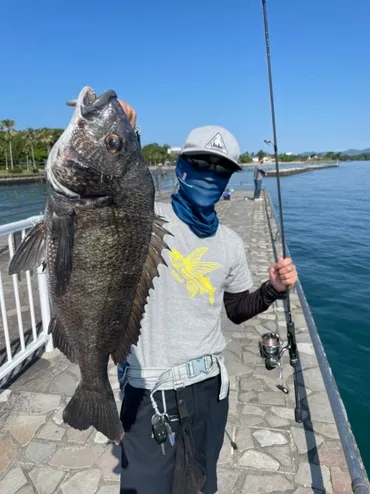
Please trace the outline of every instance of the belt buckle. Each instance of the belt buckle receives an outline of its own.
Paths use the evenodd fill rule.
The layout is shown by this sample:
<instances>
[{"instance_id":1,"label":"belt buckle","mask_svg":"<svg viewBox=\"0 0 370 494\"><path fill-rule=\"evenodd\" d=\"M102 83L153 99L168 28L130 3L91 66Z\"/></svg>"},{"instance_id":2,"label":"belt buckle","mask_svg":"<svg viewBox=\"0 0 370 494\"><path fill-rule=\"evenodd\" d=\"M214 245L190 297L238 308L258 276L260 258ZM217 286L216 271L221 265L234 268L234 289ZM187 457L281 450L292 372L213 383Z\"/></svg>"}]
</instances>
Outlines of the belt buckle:
<instances>
[{"instance_id":1,"label":"belt buckle","mask_svg":"<svg viewBox=\"0 0 370 494\"><path fill-rule=\"evenodd\" d=\"M197 359L195 359L187 362L186 367L187 365L187 373L189 378L197 377L198 376L202 373L207 373L209 370L205 357Z\"/></svg>"}]
</instances>

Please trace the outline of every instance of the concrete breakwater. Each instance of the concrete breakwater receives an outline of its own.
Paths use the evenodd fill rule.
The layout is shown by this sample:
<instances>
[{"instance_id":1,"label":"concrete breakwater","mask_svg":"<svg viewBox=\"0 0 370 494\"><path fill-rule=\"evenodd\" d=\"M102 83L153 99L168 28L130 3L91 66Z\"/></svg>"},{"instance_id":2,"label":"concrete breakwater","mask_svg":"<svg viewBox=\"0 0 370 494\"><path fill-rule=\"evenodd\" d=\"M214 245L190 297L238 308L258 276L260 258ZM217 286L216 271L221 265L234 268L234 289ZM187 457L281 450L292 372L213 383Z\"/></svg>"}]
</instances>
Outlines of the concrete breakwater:
<instances>
[{"instance_id":1,"label":"concrete breakwater","mask_svg":"<svg viewBox=\"0 0 370 494\"><path fill-rule=\"evenodd\" d=\"M286 386L291 390L287 396L276 388L279 372L266 370L258 351L258 342L262 333L278 330L285 340L286 324L283 303L277 302L267 311L239 326L233 324L222 313L222 326L227 345L225 359L230 378L230 409L224 445L219 460L219 494L253 494L267 492L278 494L334 493L351 494L350 479L339 436L299 296L294 290L291 297L293 319L296 326L301 365L299 373L299 391L303 412L303 424L294 422L294 402L293 379L288 354L284 356ZM46 354L18 378L0 397L0 475L0 492L11 494L22 492L51 492L57 494L86 493L119 493L120 450L95 430L79 431L69 428L62 422L62 411L75 389L79 378L79 369L56 350L52 355ZM264 200L256 202L244 200L251 192L241 191L235 193L235 200L220 202L217 207L220 220L235 230L243 239L256 289L266 278L269 264L274 261L274 246L281 253L281 246L275 239L276 225ZM109 373L118 405L122 402L115 368L111 362ZM11 281L2 270L4 282L8 283L6 295L12 293ZM163 194L160 200L165 201L170 197Z\"/></svg>"},{"instance_id":2,"label":"concrete breakwater","mask_svg":"<svg viewBox=\"0 0 370 494\"><path fill-rule=\"evenodd\" d=\"M30 183L42 183L46 181L44 172L40 173L30 174L19 174L4 176L0 176L0 185L16 185ZM301 173L328 168L335 168L339 166L336 164L327 164L323 165L315 165L286 168L280 168L280 176L288 176ZM174 166L151 166L149 167L152 172L162 173L171 171L174 172ZM266 176L275 177L276 173L275 169L266 169ZM256 165L241 165L244 171L251 169Z\"/></svg>"},{"instance_id":3,"label":"concrete breakwater","mask_svg":"<svg viewBox=\"0 0 370 494\"><path fill-rule=\"evenodd\" d=\"M33 174L17 174L4 176L0 176L0 185L16 185L30 183L40 183L45 182L45 173L35 173Z\"/></svg>"},{"instance_id":4,"label":"concrete breakwater","mask_svg":"<svg viewBox=\"0 0 370 494\"><path fill-rule=\"evenodd\" d=\"M327 164L323 165L316 165L304 166L292 168L279 168L280 176L289 176L293 175L312 171L317 170L332 168L336 168L340 165L336 164ZM271 177L276 177L277 174L275 169L269 169L271 170L266 170L266 176Z\"/></svg>"}]
</instances>

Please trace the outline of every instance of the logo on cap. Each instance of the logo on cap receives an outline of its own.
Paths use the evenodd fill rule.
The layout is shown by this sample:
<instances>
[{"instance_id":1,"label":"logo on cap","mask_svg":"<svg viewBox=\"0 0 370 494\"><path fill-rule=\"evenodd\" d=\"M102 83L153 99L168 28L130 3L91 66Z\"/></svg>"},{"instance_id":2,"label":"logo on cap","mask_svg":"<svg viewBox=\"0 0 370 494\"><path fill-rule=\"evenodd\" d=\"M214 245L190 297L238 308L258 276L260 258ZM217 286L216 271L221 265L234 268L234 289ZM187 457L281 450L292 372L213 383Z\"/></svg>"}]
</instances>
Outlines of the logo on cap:
<instances>
[{"instance_id":1,"label":"logo on cap","mask_svg":"<svg viewBox=\"0 0 370 494\"><path fill-rule=\"evenodd\" d=\"M228 155L228 151L225 144L223 139L221 133L218 133L206 144L205 149L208 149L218 151Z\"/></svg>"}]
</instances>

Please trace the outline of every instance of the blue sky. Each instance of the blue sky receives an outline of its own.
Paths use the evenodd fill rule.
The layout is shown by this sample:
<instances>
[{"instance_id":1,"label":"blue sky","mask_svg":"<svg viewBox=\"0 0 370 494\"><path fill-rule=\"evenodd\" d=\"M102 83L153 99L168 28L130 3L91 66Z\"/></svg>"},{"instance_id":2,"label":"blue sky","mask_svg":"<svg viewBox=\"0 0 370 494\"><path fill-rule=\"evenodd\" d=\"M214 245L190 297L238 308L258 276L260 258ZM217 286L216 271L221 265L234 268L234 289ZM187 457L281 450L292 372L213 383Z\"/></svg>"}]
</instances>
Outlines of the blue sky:
<instances>
[{"instance_id":1,"label":"blue sky","mask_svg":"<svg viewBox=\"0 0 370 494\"><path fill-rule=\"evenodd\" d=\"M172 0L116 2L69 0L57 1L21 0L17 2L4 2L1 8L0 29L2 40L2 62L0 82L0 119L9 118L16 120L19 129L30 127L65 127L72 111L64 105L65 100L75 97L83 85L90 85L99 93L111 87L137 109L144 143L155 142L180 145L192 127L214 123L226 127L238 137L242 151L262 149L264 139L271 138L271 126L261 0L189 0L182 2ZM268 0L268 7L279 147L281 151L339 150L370 147L369 117L370 113L370 31L368 21L370 17L370 2L366 0Z\"/></svg>"}]
</instances>

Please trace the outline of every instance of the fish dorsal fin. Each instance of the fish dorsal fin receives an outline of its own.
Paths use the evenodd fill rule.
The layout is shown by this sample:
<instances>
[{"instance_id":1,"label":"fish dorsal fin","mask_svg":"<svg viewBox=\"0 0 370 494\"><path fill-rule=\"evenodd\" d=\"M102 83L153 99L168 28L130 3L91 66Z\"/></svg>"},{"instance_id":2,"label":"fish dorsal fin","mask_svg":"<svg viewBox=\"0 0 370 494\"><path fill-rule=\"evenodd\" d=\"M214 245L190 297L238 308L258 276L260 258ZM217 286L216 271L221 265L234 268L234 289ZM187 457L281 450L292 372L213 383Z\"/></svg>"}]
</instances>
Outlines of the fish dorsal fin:
<instances>
[{"instance_id":1,"label":"fish dorsal fin","mask_svg":"<svg viewBox=\"0 0 370 494\"><path fill-rule=\"evenodd\" d=\"M133 302L129 321L122 338L117 348L112 354L113 359L116 364L126 359L132 344L137 344L139 338L141 326L141 320L144 313L150 289L153 288L153 279L159 275L158 271L158 267L161 263L167 266L167 264L162 256L162 249L170 249L163 239L166 234L173 235L164 228L166 221L159 216L155 215L153 223L152 231L146 259L143 267L137 287L135 296Z\"/></svg>"},{"instance_id":2,"label":"fish dorsal fin","mask_svg":"<svg viewBox=\"0 0 370 494\"><path fill-rule=\"evenodd\" d=\"M44 221L42 220L34 225L29 231L19 246L10 262L8 271L9 275L17 274L22 271L26 271L36 266L40 266L45 258L45 240L46 234Z\"/></svg>"}]
</instances>

